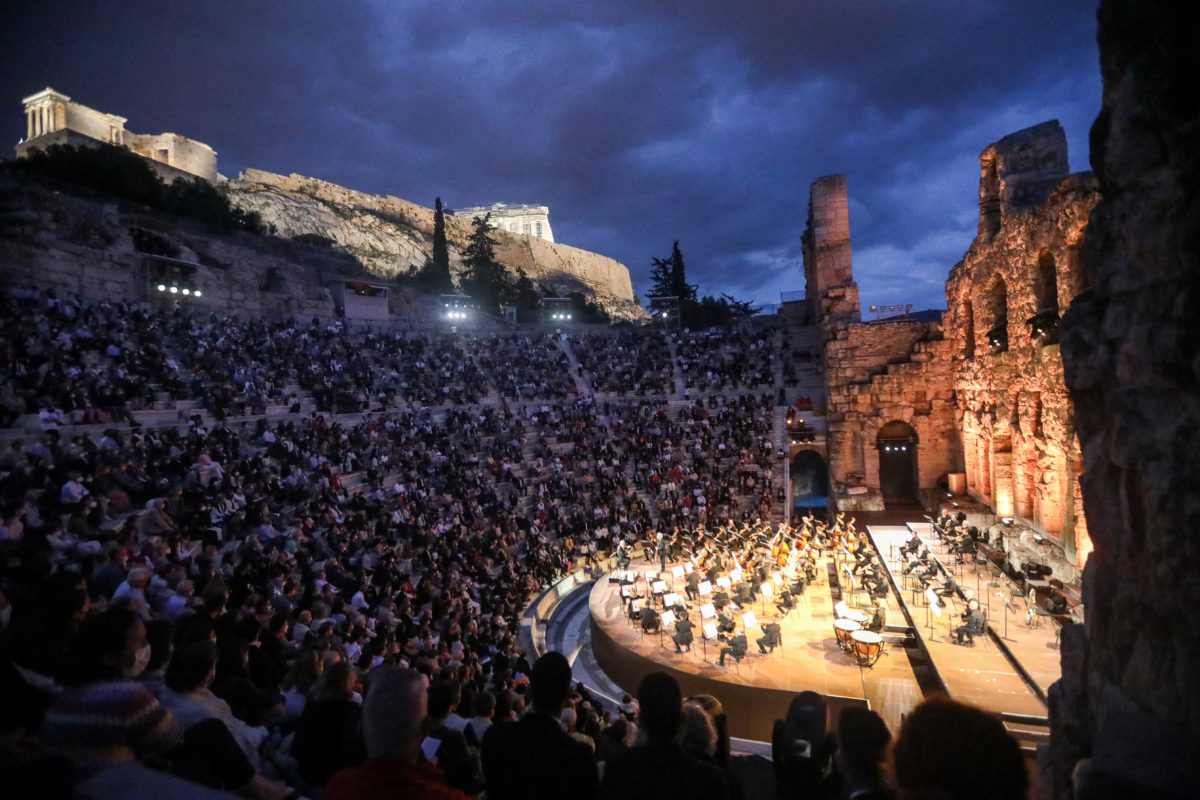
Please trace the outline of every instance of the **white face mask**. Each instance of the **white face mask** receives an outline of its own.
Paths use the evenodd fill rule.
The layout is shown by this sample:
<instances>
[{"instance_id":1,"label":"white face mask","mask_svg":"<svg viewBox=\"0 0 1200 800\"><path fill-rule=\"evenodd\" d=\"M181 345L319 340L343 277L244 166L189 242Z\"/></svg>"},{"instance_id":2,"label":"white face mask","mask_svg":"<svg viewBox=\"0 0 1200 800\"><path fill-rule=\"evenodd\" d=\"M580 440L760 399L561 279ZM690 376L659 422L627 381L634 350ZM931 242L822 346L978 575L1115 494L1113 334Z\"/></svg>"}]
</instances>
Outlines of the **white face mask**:
<instances>
[{"instance_id":1,"label":"white face mask","mask_svg":"<svg viewBox=\"0 0 1200 800\"><path fill-rule=\"evenodd\" d=\"M150 643L145 643L135 652L133 664L125 669L125 677L129 679L136 678L145 671L146 667L150 660L152 651Z\"/></svg>"}]
</instances>

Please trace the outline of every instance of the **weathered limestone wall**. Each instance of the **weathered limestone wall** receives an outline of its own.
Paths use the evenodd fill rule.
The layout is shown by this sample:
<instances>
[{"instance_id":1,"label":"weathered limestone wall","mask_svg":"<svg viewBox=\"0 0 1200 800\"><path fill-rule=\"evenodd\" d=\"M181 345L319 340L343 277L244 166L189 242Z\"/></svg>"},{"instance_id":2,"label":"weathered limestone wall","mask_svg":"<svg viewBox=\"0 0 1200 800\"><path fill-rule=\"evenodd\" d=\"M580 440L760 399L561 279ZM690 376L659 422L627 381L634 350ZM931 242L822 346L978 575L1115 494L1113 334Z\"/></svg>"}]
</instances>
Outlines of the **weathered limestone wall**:
<instances>
[{"instance_id":1,"label":"weathered limestone wall","mask_svg":"<svg viewBox=\"0 0 1200 800\"><path fill-rule=\"evenodd\" d=\"M958 441L947 342L942 340L939 323L900 321L850 325L836 338L826 343L828 375L830 467L840 510L868 510L882 508L879 450L876 443L881 430L887 423L900 422L910 425L918 438L917 477L919 487L933 487L944 474L955 470ZM848 493L851 486L865 487L868 491L854 494Z\"/></svg>"},{"instance_id":2,"label":"weathered limestone wall","mask_svg":"<svg viewBox=\"0 0 1200 800\"><path fill-rule=\"evenodd\" d=\"M1094 548L1083 575L1087 622L1063 631L1063 677L1051 690L1052 741L1048 769L1055 798L1072 798L1070 775L1080 758L1090 758L1091 779L1114 795L1135 796L1127 785L1142 787L1144 796L1194 797L1200 781L1200 639L1194 626L1200 602L1200 491L1200 314L1200 148L1200 94L1195 90L1200 61L1188 5L1149 0L1102 0L1098 18L1104 105L1092 131L1092 164L1103 198L1092 213L1083 253L1091 289L1077 298L1063 319L1063 358L1084 460L1083 498Z\"/></svg>"},{"instance_id":3,"label":"weathered limestone wall","mask_svg":"<svg viewBox=\"0 0 1200 800\"><path fill-rule=\"evenodd\" d=\"M391 276L422 264L432 248L433 210L395 197L372 195L320 180L294 174L285 176L248 168L235 180L224 183L232 202L245 209L256 211L283 236L318 235L334 241L341 249L357 257L374 275ZM562 283L565 290L592 290L609 311L623 317L638 317L628 268L613 259L563 244L495 230L497 259L511 269L522 269L534 280ZM471 232L470 219L445 215L452 271L461 269L461 253Z\"/></svg>"},{"instance_id":4,"label":"weathered limestone wall","mask_svg":"<svg viewBox=\"0 0 1200 800\"><path fill-rule=\"evenodd\" d=\"M1061 545L1067 557L1081 567L1091 548L1085 521L1075 502L1078 477L1083 468L1057 342L1059 315L1088 285L1079 257L1090 212L1100 197L1091 174L1067 175L1066 136L1055 120L1010 135L987 147L981 155L980 232L947 281L947 338L952 344L953 376L963 448L962 463L971 497L993 507L999 517L1013 517ZM1002 176L998 205L990 204L988 182L992 170ZM999 228L989 218L999 212Z\"/></svg>"},{"instance_id":5,"label":"weathered limestone wall","mask_svg":"<svg viewBox=\"0 0 1200 800\"><path fill-rule=\"evenodd\" d=\"M5 280L72 292L98 300L148 299L152 302L179 302L218 313L271 318L333 318L333 303L324 284L326 276L361 274L361 268L345 255L281 240L244 234L212 235L165 217L123 214L115 205L75 198L28 181L18 182L5 178L0 186L0 272ZM193 285L203 291L200 298L159 294L148 285L147 255L134 244L134 228L147 229L157 242L166 244L172 258L195 266Z\"/></svg>"},{"instance_id":6,"label":"weathered limestone wall","mask_svg":"<svg viewBox=\"0 0 1200 800\"><path fill-rule=\"evenodd\" d=\"M806 295L815 305L813 310L817 319L827 316L837 316L856 323L859 319L857 286L853 282L852 259L846 183L844 175L832 175L817 179L811 186L807 226L802 238L806 283Z\"/></svg>"},{"instance_id":7,"label":"weathered limestone wall","mask_svg":"<svg viewBox=\"0 0 1200 800\"><path fill-rule=\"evenodd\" d=\"M808 298L815 311L820 333L827 391L827 442L832 496L840 510L877 510L883 508L878 437L883 426L897 421L909 425L917 438L917 486L930 487L955 465L956 438L949 370L940 324L905 320L861 324L857 286L853 280L845 177L838 175L818 179L811 187L808 227L802 238Z\"/></svg>"}]
</instances>

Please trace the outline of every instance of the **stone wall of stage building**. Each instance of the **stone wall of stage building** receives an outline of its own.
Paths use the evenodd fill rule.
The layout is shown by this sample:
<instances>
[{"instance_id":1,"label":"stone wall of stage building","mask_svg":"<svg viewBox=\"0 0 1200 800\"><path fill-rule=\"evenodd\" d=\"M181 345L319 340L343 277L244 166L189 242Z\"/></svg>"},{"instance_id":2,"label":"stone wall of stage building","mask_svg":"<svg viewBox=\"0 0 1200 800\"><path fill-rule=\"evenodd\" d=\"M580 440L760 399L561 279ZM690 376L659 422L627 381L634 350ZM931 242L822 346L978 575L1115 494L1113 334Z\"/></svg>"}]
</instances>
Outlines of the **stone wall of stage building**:
<instances>
[{"instance_id":1,"label":"stone wall of stage building","mask_svg":"<svg viewBox=\"0 0 1200 800\"><path fill-rule=\"evenodd\" d=\"M32 180L3 178L0 184L0 273L8 281L76 293L88 299L117 301L145 299L153 303L178 303L223 314L274 318L331 319L335 309L325 284L326 276L364 274L360 266L342 254L269 237L246 234L213 235L186 222L161 215L125 212L113 204L75 197ZM161 294L149 282L151 260L144 249L147 236L180 263L192 266L192 286L202 291L201 297ZM135 236L143 239L143 250L135 244Z\"/></svg>"},{"instance_id":2,"label":"stone wall of stage building","mask_svg":"<svg viewBox=\"0 0 1200 800\"><path fill-rule=\"evenodd\" d=\"M1194 797L1200 768L1200 639L1193 624L1200 604L1200 492L1200 314L1200 194L1200 151L1194 146L1200 129L1200 97L1194 89L1200 63L1186 6L1162 1L1102 0L1098 14L1103 106L1091 135L1091 159L1103 198L1092 213L1082 254L1091 289L1078 297L1063 318L1062 353L1084 462L1083 497L1094 549L1083 572L1086 624L1065 629L1062 638L1063 677L1050 692L1052 736L1044 769L1056 798L1070 798L1072 772L1084 757L1097 784L1128 797L1135 794L1114 778L1142 787L1141 796Z\"/></svg>"},{"instance_id":3,"label":"stone wall of stage building","mask_svg":"<svg viewBox=\"0 0 1200 800\"><path fill-rule=\"evenodd\" d=\"M1057 338L1058 317L1087 286L1088 279L1079 259L1090 213L1100 197L1092 174L1067 175L1066 137L1055 121L1012 134L986 148L981 155L980 232L961 261L951 271L946 290L948 309L946 321L962 444L962 469L967 477L968 493L1003 517L1013 517L1061 544L1068 558L1081 567L1091 549L1086 523L1079 509L1077 485L1083 466ZM1003 176L1025 176L1025 183L1014 188L1012 179L1003 184L999 228L991 226L986 183L991 169ZM1031 321L1050 326L1049 333L1037 335ZM1005 346L992 346L997 335Z\"/></svg>"},{"instance_id":4,"label":"stone wall of stage building","mask_svg":"<svg viewBox=\"0 0 1200 800\"><path fill-rule=\"evenodd\" d=\"M870 510L882 508L882 501L877 437L885 424L898 421L910 425L918 438L917 475L919 487L934 487L945 474L956 470L958 442L948 346L943 339L940 324L932 322L892 321L845 326L826 346L828 406L828 436L831 477L840 510Z\"/></svg>"},{"instance_id":5,"label":"stone wall of stage building","mask_svg":"<svg viewBox=\"0 0 1200 800\"><path fill-rule=\"evenodd\" d=\"M283 236L315 235L333 241L339 249L357 257L372 274L386 278L419 266L432 251L434 210L396 197L373 195L313 178L292 174L286 176L248 168L235 180L224 183L233 204L258 213ZM641 318L645 314L633 301L633 290L628 268L613 259L556 242L495 231L497 259L511 270L523 269L532 280L549 283L564 294L576 290L592 294L616 318ZM459 273L462 262L461 254L472 230L470 219L447 214L445 218L452 272Z\"/></svg>"}]
</instances>

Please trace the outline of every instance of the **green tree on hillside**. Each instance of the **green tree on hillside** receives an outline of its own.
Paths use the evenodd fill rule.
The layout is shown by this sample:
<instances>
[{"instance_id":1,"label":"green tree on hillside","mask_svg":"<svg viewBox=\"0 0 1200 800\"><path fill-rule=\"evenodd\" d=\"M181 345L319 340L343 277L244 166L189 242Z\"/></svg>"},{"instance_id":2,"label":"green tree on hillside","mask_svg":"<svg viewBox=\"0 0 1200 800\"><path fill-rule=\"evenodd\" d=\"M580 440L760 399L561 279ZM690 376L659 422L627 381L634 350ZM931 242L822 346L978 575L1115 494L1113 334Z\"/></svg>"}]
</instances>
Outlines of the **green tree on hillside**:
<instances>
[{"instance_id":1,"label":"green tree on hillside","mask_svg":"<svg viewBox=\"0 0 1200 800\"><path fill-rule=\"evenodd\" d=\"M495 259L495 246L498 242L489 235L495 228L490 224L490 213L482 217L474 217L472 221L473 230L463 253L464 271L460 283L462 291L474 298L480 307L491 313L497 312L501 303L508 299L510 281L505 268Z\"/></svg>"},{"instance_id":2,"label":"green tree on hillside","mask_svg":"<svg viewBox=\"0 0 1200 800\"><path fill-rule=\"evenodd\" d=\"M423 290L434 293L452 293L454 289L453 279L451 274L444 213L442 202L439 197L435 199L434 230L431 256L427 257L423 266L416 272L416 285Z\"/></svg>"},{"instance_id":3,"label":"green tree on hillside","mask_svg":"<svg viewBox=\"0 0 1200 800\"><path fill-rule=\"evenodd\" d=\"M651 278L654 284L651 294L657 297L669 296L678 298L682 307L690 302L695 302L697 287L687 282L684 260L679 247L679 241L675 239L671 255L664 259L652 258L652 269Z\"/></svg>"},{"instance_id":4,"label":"green tree on hillside","mask_svg":"<svg viewBox=\"0 0 1200 800\"><path fill-rule=\"evenodd\" d=\"M651 277L653 284L650 300L659 297L677 297L681 326L696 329L728 323L752 316L761 310L748 302L740 301L723 293L720 298L708 296L697 299L697 286L687 282L685 265L678 240L674 240L671 256L664 258L652 258L652 268Z\"/></svg>"}]
</instances>

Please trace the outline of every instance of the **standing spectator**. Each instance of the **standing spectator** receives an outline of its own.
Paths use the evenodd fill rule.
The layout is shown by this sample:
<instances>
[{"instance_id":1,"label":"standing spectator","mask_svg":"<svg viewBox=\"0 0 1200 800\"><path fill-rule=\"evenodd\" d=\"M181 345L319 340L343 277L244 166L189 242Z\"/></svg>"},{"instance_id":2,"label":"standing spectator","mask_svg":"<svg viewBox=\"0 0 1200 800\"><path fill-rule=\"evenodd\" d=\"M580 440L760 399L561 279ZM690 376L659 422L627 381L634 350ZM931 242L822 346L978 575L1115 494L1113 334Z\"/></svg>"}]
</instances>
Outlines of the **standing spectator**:
<instances>
[{"instance_id":1,"label":"standing spectator","mask_svg":"<svg viewBox=\"0 0 1200 800\"><path fill-rule=\"evenodd\" d=\"M667 800L672 797L699 800L729 798L731 794L729 782L724 772L712 763L704 763L686 754L679 743L679 735L683 720L682 695L677 681L667 673L657 672L646 676L639 685L640 725L645 735L645 742L616 755L606 764L602 797L625 800ZM712 735L715 752L715 730Z\"/></svg>"},{"instance_id":2,"label":"standing spectator","mask_svg":"<svg viewBox=\"0 0 1200 800\"><path fill-rule=\"evenodd\" d=\"M559 714L570 696L571 667L565 656L557 652L547 652L534 664L530 677L531 711L512 725L492 725L485 736L482 747L482 757L488 797L492 800L537 800L559 798L566 794L586 800L598 797L598 769L589 750L564 732L559 721Z\"/></svg>"}]
</instances>

